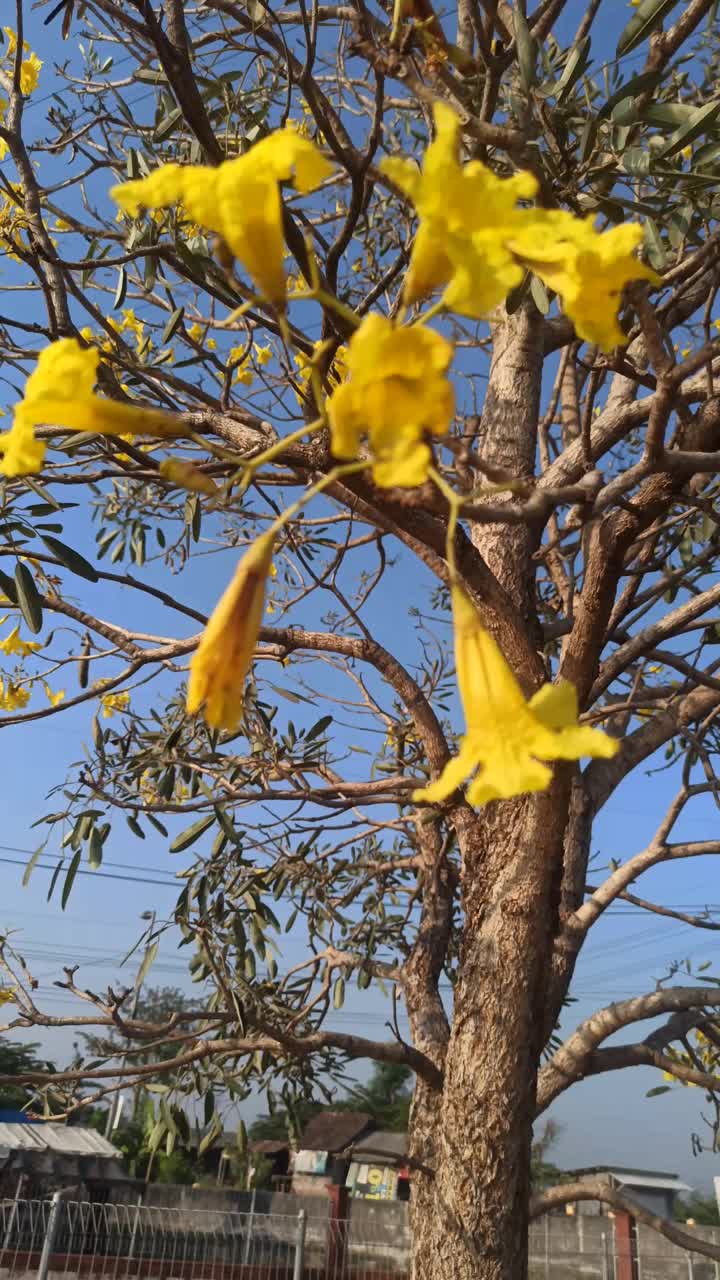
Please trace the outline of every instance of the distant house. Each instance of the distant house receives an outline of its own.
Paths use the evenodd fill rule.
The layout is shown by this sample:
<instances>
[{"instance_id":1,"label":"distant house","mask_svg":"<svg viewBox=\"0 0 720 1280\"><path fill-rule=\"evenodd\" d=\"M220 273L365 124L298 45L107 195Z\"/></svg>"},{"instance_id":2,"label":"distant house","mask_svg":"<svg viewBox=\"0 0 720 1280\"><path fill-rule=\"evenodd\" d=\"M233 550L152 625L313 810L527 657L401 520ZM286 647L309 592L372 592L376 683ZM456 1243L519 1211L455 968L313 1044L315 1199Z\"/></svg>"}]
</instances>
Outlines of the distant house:
<instances>
[{"instance_id":1,"label":"distant house","mask_svg":"<svg viewBox=\"0 0 720 1280\"><path fill-rule=\"evenodd\" d=\"M350 1162L349 1149L363 1136L369 1134L373 1127L373 1122L370 1116L362 1112L326 1110L311 1118L300 1136L298 1150L291 1155L292 1189L295 1194L324 1194L328 1186L341 1186L345 1184Z\"/></svg>"},{"instance_id":2,"label":"distant house","mask_svg":"<svg viewBox=\"0 0 720 1280\"><path fill-rule=\"evenodd\" d=\"M571 1171L574 1178L580 1181L600 1180L606 1182L654 1213L665 1218L672 1219L675 1201L678 1194L692 1190L677 1174L619 1166L596 1166ZM577 1212L583 1214L606 1215L609 1207L596 1200L578 1202Z\"/></svg>"},{"instance_id":3,"label":"distant house","mask_svg":"<svg viewBox=\"0 0 720 1280\"><path fill-rule=\"evenodd\" d=\"M408 1139L406 1134L383 1130L374 1130L354 1144L351 1153L351 1160L346 1180L352 1197L373 1200L408 1200L410 1187L407 1160Z\"/></svg>"},{"instance_id":4,"label":"distant house","mask_svg":"<svg viewBox=\"0 0 720 1280\"><path fill-rule=\"evenodd\" d=\"M122 1156L116 1147L94 1129L54 1122L0 1122L0 1196L13 1196L17 1192L19 1177L23 1178L21 1189L24 1198L44 1197L47 1189L53 1190L66 1186L106 1185L108 1181L124 1180L127 1176L122 1167Z\"/></svg>"}]
</instances>

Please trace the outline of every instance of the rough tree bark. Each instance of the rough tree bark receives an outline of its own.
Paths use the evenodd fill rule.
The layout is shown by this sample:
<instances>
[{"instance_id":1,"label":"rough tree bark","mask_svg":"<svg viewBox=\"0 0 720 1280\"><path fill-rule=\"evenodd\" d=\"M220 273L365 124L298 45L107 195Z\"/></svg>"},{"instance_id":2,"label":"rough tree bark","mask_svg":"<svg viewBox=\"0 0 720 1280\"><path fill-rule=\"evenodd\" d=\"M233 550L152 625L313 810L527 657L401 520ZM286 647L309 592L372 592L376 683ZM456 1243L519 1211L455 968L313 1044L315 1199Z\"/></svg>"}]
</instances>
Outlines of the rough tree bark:
<instances>
[{"instance_id":1,"label":"rough tree bark","mask_svg":"<svg viewBox=\"0 0 720 1280\"><path fill-rule=\"evenodd\" d=\"M537 1068L546 1033L545 992L555 934L572 772L558 767L551 788L543 794L490 805L478 815L459 807L447 818L462 853L461 893L464 919L459 981L454 991L452 1028L445 1048L436 1036L431 1051L423 1032L429 1002L420 998L415 954L405 982L414 1040L445 1070L442 1094L423 1084L417 1089L411 1121L411 1158L414 1162L412 1213L415 1277L423 1280L521 1280L526 1275L531 1143ZM493 325L494 352L479 439L483 467L529 478L534 469L542 369L542 320L532 303ZM525 621L528 659L520 676L530 692L538 681L533 570L534 533L531 527L483 525L472 530L472 541ZM426 892L424 903L426 917L436 909Z\"/></svg>"}]
</instances>

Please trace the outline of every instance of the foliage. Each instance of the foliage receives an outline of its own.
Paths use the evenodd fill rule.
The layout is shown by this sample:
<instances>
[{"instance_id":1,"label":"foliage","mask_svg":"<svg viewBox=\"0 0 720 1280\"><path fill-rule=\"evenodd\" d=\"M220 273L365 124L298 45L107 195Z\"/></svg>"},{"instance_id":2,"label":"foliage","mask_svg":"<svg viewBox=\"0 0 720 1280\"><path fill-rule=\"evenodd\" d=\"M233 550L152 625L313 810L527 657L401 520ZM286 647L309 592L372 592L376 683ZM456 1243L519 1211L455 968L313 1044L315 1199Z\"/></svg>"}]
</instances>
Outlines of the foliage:
<instances>
[{"instance_id":1,"label":"foliage","mask_svg":"<svg viewBox=\"0 0 720 1280\"><path fill-rule=\"evenodd\" d=\"M699 1193L694 1193L686 1198L675 1200L674 1217L676 1221L686 1221L690 1218L699 1225L716 1226L720 1225L720 1215L715 1197L703 1195Z\"/></svg>"},{"instance_id":2,"label":"foliage","mask_svg":"<svg viewBox=\"0 0 720 1280\"><path fill-rule=\"evenodd\" d=\"M716 251L720 114L714 0L591 2L574 28L566 0L527 6L461 1L441 16L430 3L293 6L164 0L162 22L149 0L101 0L72 13L66 66L24 69L38 114L24 100L22 39L2 61L2 287L33 310L2 309L0 339L12 425L0 440L0 581L9 632L0 642L0 728L36 732L70 708L87 717L87 737L40 817L39 859L54 856L52 890L66 906L80 866L93 869L129 839L173 853L181 886L171 921L196 987L191 1008L144 1010L144 1026L131 1018L132 992L97 993L77 983L71 955L62 986L105 1048L114 1052L112 1081L91 1060L55 1079L53 1103L62 1115L128 1087L153 1089L145 1141L156 1160L183 1147L187 1098L201 1107L207 1149L224 1129L221 1113L263 1090L282 1112L344 1089L357 1058L415 1073L410 1133L417 1246L428 1277L446 1244L452 1280L503 1254L492 1275L521 1275L532 1124L566 1087L596 1073L647 1064L717 1096L696 1032L715 1038L719 988L692 964L552 1040L586 937L611 905L712 930L718 921L630 891L646 871L720 853L716 839L684 841L681 826L717 798L717 603L720 324ZM592 823L649 770L660 773L670 801L645 849L597 849ZM9 1027L44 1024L31 976L7 941L3 1001ZM442 1222L432 1181L448 1190L465 1234ZM349 1021L381 1008L389 1033L354 1034ZM635 1043L607 1037L652 1017L667 1020Z\"/></svg>"},{"instance_id":3,"label":"foliage","mask_svg":"<svg viewBox=\"0 0 720 1280\"><path fill-rule=\"evenodd\" d=\"M22 1044L12 1041L5 1037L0 1037L0 1074L6 1081L0 1087L0 1110L23 1111L32 1106L34 1100L37 1105L37 1091L21 1084L8 1083L7 1078L21 1077L28 1072L53 1072L55 1068L52 1062L38 1056L37 1051L41 1046L37 1043Z\"/></svg>"}]
</instances>

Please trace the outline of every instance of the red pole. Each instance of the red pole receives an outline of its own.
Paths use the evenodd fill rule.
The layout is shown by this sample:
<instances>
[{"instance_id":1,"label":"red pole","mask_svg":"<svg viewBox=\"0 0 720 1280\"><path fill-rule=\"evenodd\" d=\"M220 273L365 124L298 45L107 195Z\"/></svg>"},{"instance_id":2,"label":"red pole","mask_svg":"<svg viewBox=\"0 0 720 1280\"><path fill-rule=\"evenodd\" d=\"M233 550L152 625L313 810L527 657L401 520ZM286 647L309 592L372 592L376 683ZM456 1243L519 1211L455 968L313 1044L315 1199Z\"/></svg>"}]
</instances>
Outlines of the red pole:
<instances>
[{"instance_id":1,"label":"red pole","mask_svg":"<svg viewBox=\"0 0 720 1280\"><path fill-rule=\"evenodd\" d=\"M634 1218L628 1213L624 1211L616 1211L615 1217L616 1266L615 1280L637 1280L637 1266L634 1246L636 1226Z\"/></svg>"},{"instance_id":2,"label":"red pole","mask_svg":"<svg viewBox=\"0 0 720 1280\"><path fill-rule=\"evenodd\" d=\"M344 1277L347 1252L349 1217L349 1190L346 1186L328 1185L329 1211L326 1262L326 1280L340 1280Z\"/></svg>"}]
</instances>

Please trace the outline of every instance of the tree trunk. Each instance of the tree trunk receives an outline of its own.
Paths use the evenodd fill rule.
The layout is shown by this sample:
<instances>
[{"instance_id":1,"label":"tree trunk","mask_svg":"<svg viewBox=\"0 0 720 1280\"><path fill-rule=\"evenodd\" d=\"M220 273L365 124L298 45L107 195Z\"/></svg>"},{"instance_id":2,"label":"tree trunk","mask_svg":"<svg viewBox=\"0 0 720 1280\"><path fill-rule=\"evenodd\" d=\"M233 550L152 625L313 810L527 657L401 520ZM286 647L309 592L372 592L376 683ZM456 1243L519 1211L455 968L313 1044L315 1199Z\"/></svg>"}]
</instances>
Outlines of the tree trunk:
<instances>
[{"instance_id":1,"label":"tree trunk","mask_svg":"<svg viewBox=\"0 0 720 1280\"><path fill-rule=\"evenodd\" d=\"M427 1168L413 1168L412 1224L415 1280L523 1280L527 1273L527 1238L530 1159L537 1068L544 1039L544 989L556 918L556 886L569 788L569 771L563 770L547 793L489 806L478 819L475 846L463 848L465 924L442 1098L438 1101L424 1085L419 1088L412 1117L411 1155Z\"/></svg>"},{"instance_id":2,"label":"tree trunk","mask_svg":"<svg viewBox=\"0 0 720 1280\"><path fill-rule=\"evenodd\" d=\"M415 1280L526 1280L531 1145L537 1069L546 1033L545 995L561 896L564 836L568 813L572 768L560 766L547 792L493 804L453 824L462 859L460 880L464 920L442 1094L438 1100L424 1084L418 1088L411 1120L411 1157L414 1161L411 1216ZM512 315L493 320L493 357L479 436L479 453L488 472L530 478L534 469L542 367L542 320L531 302ZM527 527L480 524L471 530L473 543L526 622L529 653L542 644L536 615L533 553L538 532ZM524 686L536 684L536 673L516 671Z\"/></svg>"}]
</instances>

